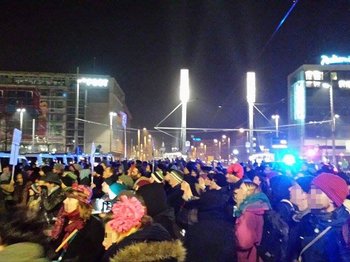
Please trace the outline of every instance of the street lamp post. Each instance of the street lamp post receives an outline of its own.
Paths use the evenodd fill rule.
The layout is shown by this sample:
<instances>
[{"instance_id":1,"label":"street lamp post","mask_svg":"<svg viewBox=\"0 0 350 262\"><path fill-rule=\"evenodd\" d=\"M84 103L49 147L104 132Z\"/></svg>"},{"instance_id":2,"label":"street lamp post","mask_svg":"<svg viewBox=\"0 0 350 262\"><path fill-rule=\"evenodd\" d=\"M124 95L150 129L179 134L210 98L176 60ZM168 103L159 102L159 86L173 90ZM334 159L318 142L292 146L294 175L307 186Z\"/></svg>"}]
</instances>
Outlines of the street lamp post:
<instances>
[{"instance_id":1,"label":"street lamp post","mask_svg":"<svg viewBox=\"0 0 350 262\"><path fill-rule=\"evenodd\" d=\"M79 132L78 128L79 128L78 122L79 116L79 110L80 84L85 84L86 86L101 87L107 87L108 85L108 79L98 78L87 78L85 77L79 78L79 67L77 67L77 72L76 76L77 80L76 87L76 96L75 113L74 130L74 146L76 150L79 144L78 137Z\"/></svg>"},{"instance_id":2,"label":"street lamp post","mask_svg":"<svg viewBox=\"0 0 350 262\"><path fill-rule=\"evenodd\" d=\"M254 123L253 125L254 117L254 110L253 112L256 95L256 87L255 76L255 72L247 72L247 95L249 122L249 154L253 153L253 133Z\"/></svg>"},{"instance_id":3,"label":"street lamp post","mask_svg":"<svg viewBox=\"0 0 350 262\"><path fill-rule=\"evenodd\" d=\"M23 113L27 110L24 108L17 108L17 110L15 111L19 112L20 116L20 129L22 132L23 126Z\"/></svg>"},{"instance_id":4,"label":"street lamp post","mask_svg":"<svg viewBox=\"0 0 350 262\"><path fill-rule=\"evenodd\" d=\"M278 138L279 134L279 120L280 116L276 114L277 115L272 115L272 118L275 122L275 126L276 138Z\"/></svg>"},{"instance_id":5,"label":"street lamp post","mask_svg":"<svg viewBox=\"0 0 350 262\"><path fill-rule=\"evenodd\" d=\"M180 98L182 105L182 110L181 131L181 150L182 154L186 154L186 121L187 107L187 103L189 99L189 70L187 69L181 69L180 74Z\"/></svg>"},{"instance_id":6,"label":"street lamp post","mask_svg":"<svg viewBox=\"0 0 350 262\"><path fill-rule=\"evenodd\" d=\"M113 117L118 115L116 114L118 113L113 112L109 112L110 122L110 140L109 151L112 152L112 148L113 134Z\"/></svg>"},{"instance_id":7,"label":"street lamp post","mask_svg":"<svg viewBox=\"0 0 350 262\"><path fill-rule=\"evenodd\" d=\"M332 162L335 166L336 162L335 141L335 122L336 118L334 110L334 106L333 87L333 80L337 80L337 76L336 72L330 72L330 84L323 85L327 88L329 88L329 99L330 105L331 123L331 131L332 149Z\"/></svg>"}]
</instances>

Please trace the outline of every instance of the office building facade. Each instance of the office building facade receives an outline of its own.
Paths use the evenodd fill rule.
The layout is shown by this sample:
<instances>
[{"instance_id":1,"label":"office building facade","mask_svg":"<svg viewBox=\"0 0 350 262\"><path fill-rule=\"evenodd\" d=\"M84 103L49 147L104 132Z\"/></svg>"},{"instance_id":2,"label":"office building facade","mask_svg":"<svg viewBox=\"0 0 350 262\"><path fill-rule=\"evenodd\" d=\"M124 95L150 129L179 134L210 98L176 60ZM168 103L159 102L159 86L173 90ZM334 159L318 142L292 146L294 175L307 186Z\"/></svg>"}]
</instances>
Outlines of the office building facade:
<instances>
[{"instance_id":1,"label":"office building facade","mask_svg":"<svg viewBox=\"0 0 350 262\"><path fill-rule=\"evenodd\" d=\"M350 64L328 64L326 65L303 65L288 76L288 91L289 123L288 132L289 146L298 149L301 155L307 158L316 158L329 157L336 155L337 160L342 157L350 154L350 109L347 102L350 101Z\"/></svg>"},{"instance_id":2,"label":"office building facade","mask_svg":"<svg viewBox=\"0 0 350 262\"><path fill-rule=\"evenodd\" d=\"M21 152L73 152L78 149L90 153L92 142L104 152L111 152L117 155L123 155L124 151L125 130L131 118L125 103L125 95L115 79L107 75L98 75L28 72L15 72L1 71L0 76L0 151L11 150L13 129L22 127L22 133ZM80 81L78 86L78 79L99 79L105 82L105 87ZM20 114L19 109L25 110ZM113 116L108 113L115 112Z\"/></svg>"}]
</instances>

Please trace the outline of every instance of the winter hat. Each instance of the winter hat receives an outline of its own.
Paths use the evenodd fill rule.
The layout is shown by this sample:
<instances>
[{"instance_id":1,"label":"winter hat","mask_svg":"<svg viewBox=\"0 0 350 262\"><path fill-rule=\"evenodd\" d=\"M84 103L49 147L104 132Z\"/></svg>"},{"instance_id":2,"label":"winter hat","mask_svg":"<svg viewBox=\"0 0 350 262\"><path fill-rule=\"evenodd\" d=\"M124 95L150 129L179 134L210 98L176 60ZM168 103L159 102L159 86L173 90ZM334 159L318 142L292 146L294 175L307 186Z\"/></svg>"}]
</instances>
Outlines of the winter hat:
<instances>
[{"instance_id":1,"label":"winter hat","mask_svg":"<svg viewBox=\"0 0 350 262\"><path fill-rule=\"evenodd\" d=\"M225 176L222 172L212 172L214 173L209 173L209 177L213 180L214 180L216 184L220 187L223 187L228 185L228 183Z\"/></svg>"},{"instance_id":2,"label":"winter hat","mask_svg":"<svg viewBox=\"0 0 350 262\"><path fill-rule=\"evenodd\" d=\"M227 171L228 174L232 174L239 178L240 179L242 178L244 174L244 170L242 166L238 163L235 163L228 166Z\"/></svg>"},{"instance_id":3,"label":"winter hat","mask_svg":"<svg viewBox=\"0 0 350 262\"><path fill-rule=\"evenodd\" d=\"M67 192L69 196L70 197L74 198L81 202L86 204L90 204L91 203L92 191L90 187L83 185L79 185L76 183L74 183L70 189Z\"/></svg>"},{"instance_id":4,"label":"winter hat","mask_svg":"<svg viewBox=\"0 0 350 262\"><path fill-rule=\"evenodd\" d=\"M155 172L151 174L151 177L158 183L162 183L164 179L164 176L162 171L160 170L159 170L155 171Z\"/></svg>"},{"instance_id":5,"label":"winter hat","mask_svg":"<svg viewBox=\"0 0 350 262\"><path fill-rule=\"evenodd\" d=\"M184 177L183 173L181 171L177 170L171 170L171 171L167 173L180 183L183 181Z\"/></svg>"},{"instance_id":6,"label":"winter hat","mask_svg":"<svg viewBox=\"0 0 350 262\"><path fill-rule=\"evenodd\" d=\"M316 186L320 189L334 202L336 206L341 206L343 202L346 198L349 193L347 185L344 179L343 179L336 175L328 173L321 173L321 174L314 178L312 182L312 184Z\"/></svg>"},{"instance_id":7,"label":"winter hat","mask_svg":"<svg viewBox=\"0 0 350 262\"><path fill-rule=\"evenodd\" d=\"M145 205L147 209L147 213L152 217L153 217L159 214L165 210L168 209L166 191L165 193L164 187L162 184L158 183L154 183L146 185L145 185L141 187L137 190L136 194L141 196L144 201Z\"/></svg>"},{"instance_id":8,"label":"winter hat","mask_svg":"<svg viewBox=\"0 0 350 262\"><path fill-rule=\"evenodd\" d=\"M62 182L61 181L59 175L58 175L54 173L50 172L42 179L46 182L55 184L60 185L61 185Z\"/></svg>"},{"instance_id":9,"label":"winter hat","mask_svg":"<svg viewBox=\"0 0 350 262\"><path fill-rule=\"evenodd\" d=\"M305 193L308 193L310 191L311 187L312 180L314 179L314 176L312 176L308 175L308 176L301 177L297 179L296 178L296 183L300 186Z\"/></svg>"},{"instance_id":10,"label":"winter hat","mask_svg":"<svg viewBox=\"0 0 350 262\"><path fill-rule=\"evenodd\" d=\"M132 229L141 225L141 220L146 213L146 209L136 197L129 197L123 194L118 201L113 205L112 209L113 215L113 219L109 223L112 229L119 233L127 233Z\"/></svg>"},{"instance_id":11,"label":"winter hat","mask_svg":"<svg viewBox=\"0 0 350 262\"><path fill-rule=\"evenodd\" d=\"M53 168L58 171L61 172L63 172L65 168L65 165L60 163L55 163L57 164L54 164Z\"/></svg>"},{"instance_id":12,"label":"winter hat","mask_svg":"<svg viewBox=\"0 0 350 262\"><path fill-rule=\"evenodd\" d=\"M130 176L123 174L119 176L118 179L120 181L130 189L133 188L134 183L133 179Z\"/></svg>"},{"instance_id":13,"label":"winter hat","mask_svg":"<svg viewBox=\"0 0 350 262\"><path fill-rule=\"evenodd\" d=\"M127 190L127 186L123 184L119 183L114 183L110 185L109 186L110 189L117 197L122 191Z\"/></svg>"}]
</instances>

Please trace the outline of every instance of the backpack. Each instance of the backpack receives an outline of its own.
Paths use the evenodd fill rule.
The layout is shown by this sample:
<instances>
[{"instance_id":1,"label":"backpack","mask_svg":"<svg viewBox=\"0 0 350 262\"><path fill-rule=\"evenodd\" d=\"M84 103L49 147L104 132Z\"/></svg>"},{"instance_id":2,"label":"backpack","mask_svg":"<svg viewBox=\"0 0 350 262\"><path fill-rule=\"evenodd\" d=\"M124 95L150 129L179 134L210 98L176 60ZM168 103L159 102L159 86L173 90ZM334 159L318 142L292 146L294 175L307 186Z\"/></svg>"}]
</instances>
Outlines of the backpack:
<instances>
[{"instance_id":1,"label":"backpack","mask_svg":"<svg viewBox=\"0 0 350 262\"><path fill-rule=\"evenodd\" d=\"M258 255L264 262L268 262L285 261L285 251L287 246L289 231L289 227L287 223L282 219L279 213L274 210L269 210L264 212L264 222L262 238L260 244L256 246Z\"/></svg>"}]
</instances>

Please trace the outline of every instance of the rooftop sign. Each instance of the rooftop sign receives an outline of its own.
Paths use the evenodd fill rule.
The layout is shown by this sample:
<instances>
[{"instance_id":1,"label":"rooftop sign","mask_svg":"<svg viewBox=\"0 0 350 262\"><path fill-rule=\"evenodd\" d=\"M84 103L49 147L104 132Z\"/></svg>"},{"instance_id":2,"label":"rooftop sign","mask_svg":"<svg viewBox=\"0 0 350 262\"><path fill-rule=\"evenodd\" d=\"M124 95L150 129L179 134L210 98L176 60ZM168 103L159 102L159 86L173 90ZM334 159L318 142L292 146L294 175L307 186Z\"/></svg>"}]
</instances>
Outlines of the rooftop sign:
<instances>
[{"instance_id":1,"label":"rooftop sign","mask_svg":"<svg viewBox=\"0 0 350 262\"><path fill-rule=\"evenodd\" d=\"M332 55L331 57L325 56L327 55L322 55L321 58L321 65L338 64L346 64L350 63L350 56L346 57L340 57L336 55Z\"/></svg>"}]
</instances>

